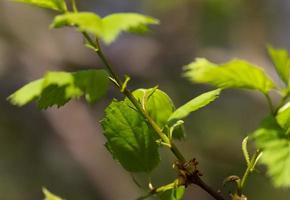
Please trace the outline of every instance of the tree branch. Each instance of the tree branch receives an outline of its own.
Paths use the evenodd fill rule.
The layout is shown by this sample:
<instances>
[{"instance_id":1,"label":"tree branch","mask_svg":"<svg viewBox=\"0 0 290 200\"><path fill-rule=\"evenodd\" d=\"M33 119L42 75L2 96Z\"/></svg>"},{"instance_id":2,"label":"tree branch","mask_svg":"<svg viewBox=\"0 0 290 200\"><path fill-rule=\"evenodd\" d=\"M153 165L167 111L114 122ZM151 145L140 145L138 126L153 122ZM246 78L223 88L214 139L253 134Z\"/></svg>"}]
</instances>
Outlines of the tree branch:
<instances>
[{"instance_id":1,"label":"tree branch","mask_svg":"<svg viewBox=\"0 0 290 200\"><path fill-rule=\"evenodd\" d=\"M214 198L217 200L225 200L221 195L220 193L214 190L203 181L197 173L194 173L194 174L190 176L190 182L198 186L208 193L209 194Z\"/></svg>"},{"instance_id":2,"label":"tree branch","mask_svg":"<svg viewBox=\"0 0 290 200\"><path fill-rule=\"evenodd\" d=\"M126 88L125 87L122 93L132 102L132 103L136 108L143 116L146 121L153 129L165 143L169 144L170 149L171 151L180 162L181 163L186 163L186 159L177 147L173 141L168 138L168 137L156 123L147 113L142 107L140 103L138 101L132 94L130 90ZM114 71L111 65L103 53L100 45L97 39L96 38L96 42L93 42L93 41L88 34L84 32L83 35L87 41L94 49L97 54L104 64L108 71L112 77L116 82L119 89L121 90L123 83L123 82L119 77ZM191 178L189 179L190 183L197 185L200 187L213 197L214 199L219 200L224 200L224 199L219 193L215 191L210 187L200 178L198 174L193 174Z\"/></svg>"}]
</instances>

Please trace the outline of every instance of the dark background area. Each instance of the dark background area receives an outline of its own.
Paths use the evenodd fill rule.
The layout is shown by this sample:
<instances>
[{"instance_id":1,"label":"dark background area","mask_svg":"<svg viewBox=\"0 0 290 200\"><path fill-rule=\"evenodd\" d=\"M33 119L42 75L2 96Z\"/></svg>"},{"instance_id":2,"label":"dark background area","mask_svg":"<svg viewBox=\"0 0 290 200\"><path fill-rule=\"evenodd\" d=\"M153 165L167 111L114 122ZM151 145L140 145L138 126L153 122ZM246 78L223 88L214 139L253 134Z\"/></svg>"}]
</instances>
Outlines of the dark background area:
<instances>
[{"instance_id":1,"label":"dark background area","mask_svg":"<svg viewBox=\"0 0 290 200\"><path fill-rule=\"evenodd\" d=\"M108 98L93 106L88 105L83 101L72 101L60 109L53 108L39 112L34 104L21 108L11 106L6 100L7 96L26 83L40 77L48 70L73 70L104 67L94 54L83 46L81 35L68 28L57 30L49 30L48 26L54 16L53 12L21 4L13 3L7 0L0 0L0 200L33 200L42 199L41 187L43 186L69 200L127 200L134 199L142 194L142 190L135 185L130 174L124 171L118 163L114 161L103 145L105 141L99 125L105 106L109 104L112 97L119 97L118 91L111 90ZM198 57L205 57L214 62L224 62L232 58L246 59L262 67L277 81L277 76L266 54L265 47L269 42L276 47L290 48L290 23L289 19L290 1L280 0L177 0L78 0L80 10L92 11L104 16L113 12L138 12L156 17L161 20L161 25L152 27L151 32L143 37L123 34L120 39L104 49L106 54L120 74L128 74L133 78L129 85L131 89L152 87L157 85L171 96L178 107L200 93L208 91L211 87L193 84L182 77L182 67ZM221 186L223 179L227 176L234 174L241 175L246 167L241 151L241 143L243 138L254 130L262 119L269 111L264 97L257 92L226 90L216 102L192 114L186 121L187 139L177 143L188 158L197 157L206 181L215 188L221 188L226 195L230 188ZM275 189L265 175L265 168L259 166L261 173L251 176L245 192L249 198L257 200L288 199L290 195L289 189ZM150 175L155 185L165 184L176 176L170 166L174 159L171 154L162 149L162 161L159 167ZM197 187L191 187L186 193L185 199L213 199ZM147 180L142 174L136 177L145 188Z\"/></svg>"}]
</instances>

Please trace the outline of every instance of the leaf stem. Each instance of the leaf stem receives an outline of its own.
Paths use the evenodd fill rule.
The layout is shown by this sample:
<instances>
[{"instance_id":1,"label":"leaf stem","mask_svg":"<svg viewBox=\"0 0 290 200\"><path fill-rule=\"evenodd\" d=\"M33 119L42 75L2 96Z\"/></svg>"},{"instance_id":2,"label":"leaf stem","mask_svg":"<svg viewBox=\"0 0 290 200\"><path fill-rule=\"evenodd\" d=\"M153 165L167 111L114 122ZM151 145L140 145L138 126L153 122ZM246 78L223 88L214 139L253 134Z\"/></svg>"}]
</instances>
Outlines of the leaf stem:
<instances>
[{"instance_id":1,"label":"leaf stem","mask_svg":"<svg viewBox=\"0 0 290 200\"><path fill-rule=\"evenodd\" d=\"M239 181L238 190L238 195L241 196L242 196L242 191L249 176L251 172L253 172L254 169L256 165L258 160L260 157L262 153L260 150L257 150L253 156L249 165L248 165L246 170L240 182Z\"/></svg>"},{"instance_id":2,"label":"leaf stem","mask_svg":"<svg viewBox=\"0 0 290 200\"><path fill-rule=\"evenodd\" d=\"M264 93L265 96L269 107L270 109L271 114L275 114L275 109L273 105L272 101L268 93Z\"/></svg>"},{"instance_id":3,"label":"leaf stem","mask_svg":"<svg viewBox=\"0 0 290 200\"><path fill-rule=\"evenodd\" d=\"M203 181L197 174L193 174L193 177L192 175L191 180L192 182L200 187L213 197L217 200L225 200L221 195L220 193L214 190Z\"/></svg>"},{"instance_id":4,"label":"leaf stem","mask_svg":"<svg viewBox=\"0 0 290 200\"><path fill-rule=\"evenodd\" d=\"M181 183L180 182L177 178L176 180L170 183L169 184L154 188L147 194L144 196L137 198L137 200L143 200L148 198L158 193L162 193L172 189L177 188L180 186L184 185L185 184Z\"/></svg>"},{"instance_id":5,"label":"leaf stem","mask_svg":"<svg viewBox=\"0 0 290 200\"><path fill-rule=\"evenodd\" d=\"M283 94L283 97L281 99L279 104L274 113L276 115L279 110L285 103L290 95L290 90L288 91L287 92L284 96Z\"/></svg>"},{"instance_id":6,"label":"leaf stem","mask_svg":"<svg viewBox=\"0 0 290 200\"><path fill-rule=\"evenodd\" d=\"M70 0L73 12L77 13L78 11L75 0Z\"/></svg>"}]
</instances>

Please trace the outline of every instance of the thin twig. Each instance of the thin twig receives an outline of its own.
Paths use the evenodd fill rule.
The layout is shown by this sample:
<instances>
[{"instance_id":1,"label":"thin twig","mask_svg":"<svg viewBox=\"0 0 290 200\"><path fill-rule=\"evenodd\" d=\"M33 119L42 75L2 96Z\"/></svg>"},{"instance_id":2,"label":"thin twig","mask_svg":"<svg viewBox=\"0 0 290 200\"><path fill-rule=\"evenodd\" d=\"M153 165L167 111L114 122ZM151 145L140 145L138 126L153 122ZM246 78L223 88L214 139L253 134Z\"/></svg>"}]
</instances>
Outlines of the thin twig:
<instances>
[{"instance_id":1,"label":"thin twig","mask_svg":"<svg viewBox=\"0 0 290 200\"><path fill-rule=\"evenodd\" d=\"M253 156L249 165L248 165L246 170L239 184L238 189L238 193L240 197L242 195L242 191L249 176L251 172L253 172L254 169L256 165L258 160L260 157L262 152L259 150L257 150Z\"/></svg>"},{"instance_id":2,"label":"thin twig","mask_svg":"<svg viewBox=\"0 0 290 200\"><path fill-rule=\"evenodd\" d=\"M275 109L271 99L269 95L270 94L264 93L265 96L267 100L268 105L270 110L273 115L275 114Z\"/></svg>"},{"instance_id":3,"label":"thin twig","mask_svg":"<svg viewBox=\"0 0 290 200\"><path fill-rule=\"evenodd\" d=\"M73 12L77 13L78 11L75 0L70 0Z\"/></svg>"},{"instance_id":4,"label":"thin twig","mask_svg":"<svg viewBox=\"0 0 290 200\"><path fill-rule=\"evenodd\" d=\"M198 174L193 174L191 177L191 182L196 185L203 189L204 190L214 198L217 200L226 200L222 197L220 193L214 190L203 181Z\"/></svg>"},{"instance_id":5,"label":"thin twig","mask_svg":"<svg viewBox=\"0 0 290 200\"><path fill-rule=\"evenodd\" d=\"M276 109L274 113L276 115L281 107L284 105L290 95L290 91L286 93L281 99L279 104Z\"/></svg>"}]
</instances>

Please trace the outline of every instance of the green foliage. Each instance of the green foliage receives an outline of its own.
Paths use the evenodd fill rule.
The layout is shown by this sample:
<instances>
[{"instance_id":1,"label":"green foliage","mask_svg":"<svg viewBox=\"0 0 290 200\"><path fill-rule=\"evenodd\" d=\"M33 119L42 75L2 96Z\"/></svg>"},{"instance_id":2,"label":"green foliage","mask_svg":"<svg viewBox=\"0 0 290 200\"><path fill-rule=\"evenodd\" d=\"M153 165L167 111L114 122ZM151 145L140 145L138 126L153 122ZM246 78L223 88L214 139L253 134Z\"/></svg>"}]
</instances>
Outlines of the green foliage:
<instances>
[{"instance_id":1,"label":"green foliage","mask_svg":"<svg viewBox=\"0 0 290 200\"><path fill-rule=\"evenodd\" d=\"M40 7L46 8L54 10L61 12L65 12L67 11L67 7L65 1L66 0L13 0L17 2L25 3L33 5Z\"/></svg>"},{"instance_id":2,"label":"green foliage","mask_svg":"<svg viewBox=\"0 0 290 200\"><path fill-rule=\"evenodd\" d=\"M115 159L119 161L126 170L134 172L147 171L151 171L159 162L158 145L156 142L157 139L156 135L152 129L144 120L143 116L136 110L128 98L124 98L126 100L118 102L115 100L108 106L105 112L105 117L101 123L106 137L108 141L106 145L108 149L112 154ZM133 92L134 97L138 100L142 107L155 122L163 129L164 129L171 114L174 112L175 108L169 96L162 91L156 88L152 88L150 89L138 89ZM183 129L177 129L173 134L179 138L183 136Z\"/></svg>"},{"instance_id":3,"label":"green foliage","mask_svg":"<svg viewBox=\"0 0 290 200\"><path fill-rule=\"evenodd\" d=\"M269 46L268 47L268 52L271 59L274 65L276 70L278 73L280 77L284 82L287 86L289 83L290 63L290 58L289 60L288 52L284 49L274 49L273 47Z\"/></svg>"},{"instance_id":4,"label":"green foliage","mask_svg":"<svg viewBox=\"0 0 290 200\"><path fill-rule=\"evenodd\" d=\"M250 158L247 147L248 143L248 138L249 138L248 136L244 138L242 144L242 149L243 155L247 164L248 167L250 164Z\"/></svg>"},{"instance_id":5,"label":"green foliage","mask_svg":"<svg viewBox=\"0 0 290 200\"><path fill-rule=\"evenodd\" d=\"M138 89L133 92L133 94L135 97L141 104L144 109L161 128L163 129L166 124L168 119L175 109L174 105L170 97L164 92L156 88L152 88L148 89ZM129 102L128 98L127 101Z\"/></svg>"},{"instance_id":6,"label":"green foliage","mask_svg":"<svg viewBox=\"0 0 290 200\"><path fill-rule=\"evenodd\" d=\"M275 186L280 187L289 187L290 185L290 137L286 134L286 130L279 125L274 117L270 116L263 121L261 125L254 133L254 137L256 144L258 148L262 149L263 154L260 160L263 164L267 165L268 169L267 173L271 177L273 182Z\"/></svg>"},{"instance_id":7,"label":"green foliage","mask_svg":"<svg viewBox=\"0 0 290 200\"><path fill-rule=\"evenodd\" d=\"M176 121L183 119L189 115L190 113L195 111L207 105L216 99L219 95L221 91L220 89L217 89L212 91L204 93L193 99L177 109L177 110L173 112L170 116L168 120L171 123L169 124L176 123Z\"/></svg>"},{"instance_id":8,"label":"green foliage","mask_svg":"<svg viewBox=\"0 0 290 200\"><path fill-rule=\"evenodd\" d=\"M265 73L262 69L254 65L242 60L233 60L227 63L220 65L215 64L210 62L205 59L199 58L194 62L185 67L186 71L184 75L194 82L201 83L208 83L220 88L238 88L255 89L260 91L264 93L268 93L272 89L275 87L273 82Z\"/></svg>"},{"instance_id":9,"label":"green foliage","mask_svg":"<svg viewBox=\"0 0 290 200\"><path fill-rule=\"evenodd\" d=\"M67 13L62 15L56 16L51 26L53 28L59 28L65 26L76 26L80 32L87 32L93 34L102 39L105 43L109 44L115 40L122 31L129 32L143 32L147 30L147 25L152 24L158 24L158 20L151 17L135 13L117 13L107 16L103 18L99 17L97 14L88 12L82 12L78 13Z\"/></svg>"},{"instance_id":10,"label":"green foliage","mask_svg":"<svg viewBox=\"0 0 290 200\"><path fill-rule=\"evenodd\" d=\"M66 72L49 72L41 79L32 82L24 86L8 97L8 100L13 104L18 106L22 106L27 104L35 100L40 108L44 109L55 105L59 107L65 104L71 99L80 97L85 95L86 100L90 103L94 103L100 98L105 95L108 87L108 73L104 70L85 70L72 73Z\"/></svg>"},{"instance_id":11,"label":"green foliage","mask_svg":"<svg viewBox=\"0 0 290 200\"><path fill-rule=\"evenodd\" d=\"M61 15L59 15L55 17L53 23L49 26L52 28L60 28L66 26L76 26L80 32L84 32L86 31L95 35L102 35L102 20L99 16L94 13L88 12L83 12L79 13L68 13Z\"/></svg>"},{"instance_id":12,"label":"green foliage","mask_svg":"<svg viewBox=\"0 0 290 200\"><path fill-rule=\"evenodd\" d=\"M107 139L106 146L116 160L118 160L127 171L136 172L148 172L155 168L159 162L159 158L158 147L157 143L155 142L156 138L154 131L150 128L144 120L143 116L131 106L128 102L124 101L119 101L113 100L113 102L106 108L105 113L105 117L101 122L104 132L104 134Z\"/></svg>"},{"instance_id":13,"label":"green foliage","mask_svg":"<svg viewBox=\"0 0 290 200\"><path fill-rule=\"evenodd\" d=\"M289 102L287 103L280 109L279 110L276 117L277 121L282 128L285 129L287 135L288 134L290 133L290 102Z\"/></svg>"},{"instance_id":14,"label":"green foliage","mask_svg":"<svg viewBox=\"0 0 290 200\"><path fill-rule=\"evenodd\" d=\"M133 92L133 94L135 97L141 104L144 109L149 115L160 127L162 129L166 130L168 134L169 129L167 131L168 120L175 110L175 107L170 97L164 92L156 88L151 88L149 89L138 89ZM182 125L179 125L173 132L173 136L178 139L180 139L184 137L184 129ZM129 99L126 99L128 102L129 103ZM170 124L171 126L174 124Z\"/></svg>"},{"instance_id":15,"label":"green foliage","mask_svg":"<svg viewBox=\"0 0 290 200\"><path fill-rule=\"evenodd\" d=\"M18 90L7 98L13 105L22 106L23 106L37 98L38 98L41 93L42 89L43 79L39 79L31 82L27 84L20 89Z\"/></svg>"},{"instance_id":16,"label":"green foliage","mask_svg":"<svg viewBox=\"0 0 290 200\"><path fill-rule=\"evenodd\" d=\"M148 25L160 23L157 19L136 13L115 13L102 18L95 13L87 12L78 12L74 1L70 1L74 12L68 12L65 0L16 0L16 1L30 4L58 11L63 13L55 17L51 25L52 28L60 28L66 26L76 27L78 31L82 32L90 47L94 49L109 71L113 82L126 97L123 101L114 100L105 110L105 116L101 122L107 142L106 146L114 158L127 170L131 172L150 172L157 166L160 160L158 151L159 143L169 147L182 166L179 173L185 175L197 172L192 170L196 167L195 163L187 162L184 157L173 142L172 137L179 138L184 137L183 120L191 113L207 105L213 101L220 95L221 89L232 88L250 89L257 90L265 94L272 111L272 115L265 119L253 135L257 147L263 151L261 162L267 165L269 175L272 179L275 186L290 187L290 103L284 103L288 100L290 88L289 80L290 61L287 50L268 47L268 52L279 75L288 88L280 90L276 88L274 83L261 68L245 61L236 59L224 64L215 64L200 58L185 67L185 76L195 83L206 83L220 88L200 95L176 109L172 101L167 94L156 87L148 89L138 89L132 93L126 88L130 78L126 77L125 82L121 81L113 71L109 63L102 52L97 39L102 39L106 44L110 44L123 32L143 32L148 30ZM29 83L8 97L11 103L18 106L23 106L35 100L39 108L47 108L55 105L60 107L72 99L84 96L89 103L93 103L105 95L108 88L109 76L105 70L87 70L70 73L66 72L49 72L42 78ZM182 186L175 188L178 184L174 182L155 190L162 200L181 200L186 189ZM247 149L247 137L243 142L242 148L248 167L241 181L239 189L241 192L250 170L252 172L261 154L258 150L251 159ZM276 109L271 100L269 93L273 89L277 89L281 95L281 103ZM44 188L45 200L63 200L54 195ZM202 189L205 185L200 180L196 181L188 179L181 182L188 184L201 184ZM220 194L208 192L214 197ZM186 175L181 178L187 179ZM216 199L223 199L221 196Z\"/></svg>"},{"instance_id":17,"label":"green foliage","mask_svg":"<svg viewBox=\"0 0 290 200\"><path fill-rule=\"evenodd\" d=\"M104 41L108 44L114 41L122 31L141 33L147 31L148 29L146 25L149 24L158 24L159 22L158 20L151 17L135 13L116 13L107 16L102 20L103 24L103 32L102 37Z\"/></svg>"},{"instance_id":18,"label":"green foliage","mask_svg":"<svg viewBox=\"0 0 290 200\"><path fill-rule=\"evenodd\" d=\"M180 187L168 190L169 191L166 191L159 195L161 200L179 200L183 199L184 194L185 190L185 187L184 186L180 186Z\"/></svg>"},{"instance_id":19,"label":"green foliage","mask_svg":"<svg viewBox=\"0 0 290 200\"><path fill-rule=\"evenodd\" d=\"M49 191L45 188L42 189L45 196L45 199L43 200L65 200L60 197L55 195Z\"/></svg>"}]
</instances>

